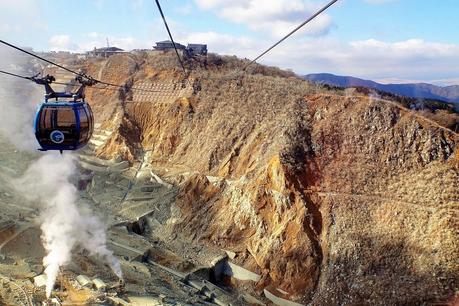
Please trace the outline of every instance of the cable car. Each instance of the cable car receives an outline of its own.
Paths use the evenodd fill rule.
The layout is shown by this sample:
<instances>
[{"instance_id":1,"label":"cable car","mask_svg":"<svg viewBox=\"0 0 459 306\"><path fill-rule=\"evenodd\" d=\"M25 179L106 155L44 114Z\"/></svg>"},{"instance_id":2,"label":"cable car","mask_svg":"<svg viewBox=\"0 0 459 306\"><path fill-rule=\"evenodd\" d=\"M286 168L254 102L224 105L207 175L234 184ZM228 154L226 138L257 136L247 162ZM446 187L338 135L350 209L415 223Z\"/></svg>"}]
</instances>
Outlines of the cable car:
<instances>
[{"instance_id":1,"label":"cable car","mask_svg":"<svg viewBox=\"0 0 459 306\"><path fill-rule=\"evenodd\" d=\"M40 105L37 111L34 124L35 136L41 148L39 150L45 151L50 150L58 150L62 153L65 150L76 150L86 145L92 136L94 124L93 114L89 105L84 100L84 87L92 84L91 80L87 81L77 77L77 79L82 84L76 93L62 92L56 92L51 88L50 84L55 81L54 77L48 75L43 78L33 80L38 84L44 85L46 91L45 98L45 102ZM55 98L55 101L48 100Z\"/></svg>"}]
</instances>

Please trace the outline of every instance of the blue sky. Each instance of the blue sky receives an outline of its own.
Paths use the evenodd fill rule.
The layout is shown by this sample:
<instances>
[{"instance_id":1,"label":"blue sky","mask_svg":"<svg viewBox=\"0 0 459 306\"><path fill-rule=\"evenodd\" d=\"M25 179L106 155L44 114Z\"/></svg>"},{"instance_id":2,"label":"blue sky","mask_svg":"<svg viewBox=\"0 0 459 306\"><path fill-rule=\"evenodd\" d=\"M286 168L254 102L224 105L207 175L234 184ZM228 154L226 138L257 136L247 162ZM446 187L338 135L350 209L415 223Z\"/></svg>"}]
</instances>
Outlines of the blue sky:
<instances>
[{"instance_id":1,"label":"blue sky","mask_svg":"<svg viewBox=\"0 0 459 306\"><path fill-rule=\"evenodd\" d=\"M300 74L323 72L356 76L386 82L426 81L441 84L459 84L459 24L459 0L340 0L327 12L260 61L264 63L290 69ZM0 0L0 38L39 50L65 50L80 52L105 45L108 37L111 44L128 50L135 48L151 48L155 41L166 39L167 35L159 17L154 0L81 0L75 1L53 0ZM176 40L185 43L208 43L210 51L252 58L328 1L313 0L162 0L162 6Z\"/></svg>"}]
</instances>

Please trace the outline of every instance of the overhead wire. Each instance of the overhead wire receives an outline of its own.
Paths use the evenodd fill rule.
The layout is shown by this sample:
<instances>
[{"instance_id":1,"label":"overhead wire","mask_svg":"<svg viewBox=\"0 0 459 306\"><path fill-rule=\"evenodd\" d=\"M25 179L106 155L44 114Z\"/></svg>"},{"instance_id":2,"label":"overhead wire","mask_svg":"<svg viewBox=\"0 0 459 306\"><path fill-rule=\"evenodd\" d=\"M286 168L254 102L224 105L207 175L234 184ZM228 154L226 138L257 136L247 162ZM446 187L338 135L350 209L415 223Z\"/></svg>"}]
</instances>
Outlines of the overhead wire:
<instances>
[{"instance_id":1,"label":"overhead wire","mask_svg":"<svg viewBox=\"0 0 459 306\"><path fill-rule=\"evenodd\" d=\"M19 75L17 74L2 70L0 70L0 73L10 76L19 78L31 81L35 81L34 80L35 77L31 77ZM67 86L78 86L78 84L71 83L67 83L55 81L53 81L52 84L62 85ZM100 90L118 90L116 89L107 87L100 87L92 86L89 88ZM157 91L156 91L154 92L159 92Z\"/></svg>"},{"instance_id":2,"label":"overhead wire","mask_svg":"<svg viewBox=\"0 0 459 306\"><path fill-rule=\"evenodd\" d=\"M175 43L172 36L171 32L169 28L166 20L161 7L159 0L155 0L157 6L164 23L165 26L171 41L174 47L176 55L186 77L186 70L183 63L181 58L179 54Z\"/></svg>"},{"instance_id":3,"label":"overhead wire","mask_svg":"<svg viewBox=\"0 0 459 306\"><path fill-rule=\"evenodd\" d=\"M4 73L3 74L15 77L24 79L28 80L32 80L32 78L30 77L23 76L13 73L1 70L0 69L0 73Z\"/></svg>"},{"instance_id":4,"label":"overhead wire","mask_svg":"<svg viewBox=\"0 0 459 306\"><path fill-rule=\"evenodd\" d=\"M243 68L243 72L244 71L259 59L270 51L288 38L305 25L314 19L339 0L332 0L326 5L306 20L278 41L254 59Z\"/></svg>"},{"instance_id":5,"label":"overhead wire","mask_svg":"<svg viewBox=\"0 0 459 306\"><path fill-rule=\"evenodd\" d=\"M90 76L73 70L37 55L24 49L9 43L3 40L0 40L0 43L4 44L12 48L45 62L67 71L76 75L96 82L97 83L122 89L127 89L127 85L120 85L107 82L96 79ZM339 0L332 0L326 5L290 32L281 39L271 46L266 50L251 61L243 68L243 72L251 65L259 59L288 38L308 23L314 19ZM184 66L183 62L179 54L175 43L161 7L159 0L155 0L159 11L162 18L167 31L172 43L179 62L182 68L186 77L186 70ZM160 92L141 88L131 87L130 86L129 90L134 90L148 92ZM8 74L14 76L14 74L3 71L1 73ZM25 79L29 79L31 78L15 75Z\"/></svg>"},{"instance_id":6,"label":"overhead wire","mask_svg":"<svg viewBox=\"0 0 459 306\"><path fill-rule=\"evenodd\" d=\"M2 70L0 70L0 73L10 76L19 78L31 81L35 81L34 80L35 77L32 77L24 76L9 72ZM54 84L70 86L76 86L76 84L69 83L57 82L53 81L52 83Z\"/></svg>"},{"instance_id":7,"label":"overhead wire","mask_svg":"<svg viewBox=\"0 0 459 306\"><path fill-rule=\"evenodd\" d=\"M16 46L7 42L3 40L0 40L0 43L24 53L41 60L55 66L72 73L79 76L87 78L89 78L89 77L81 73L79 73L75 71L63 66L46 59L24 49Z\"/></svg>"},{"instance_id":8,"label":"overhead wire","mask_svg":"<svg viewBox=\"0 0 459 306\"><path fill-rule=\"evenodd\" d=\"M14 45L3 40L0 40L0 43L31 56L45 62L76 75L96 82L105 85L115 87L121 89L126 89L126 85L115 84L99 80L92 77L88 75L83 73L77 72L64 66L47 59ZM135 87L129 87L128 89L130 90L148 92L161 92L157 90L152 90ZM9 73L4 73L7 74ZM28 77L23 77L26 78Z\"/></svg>"}]
</instances>

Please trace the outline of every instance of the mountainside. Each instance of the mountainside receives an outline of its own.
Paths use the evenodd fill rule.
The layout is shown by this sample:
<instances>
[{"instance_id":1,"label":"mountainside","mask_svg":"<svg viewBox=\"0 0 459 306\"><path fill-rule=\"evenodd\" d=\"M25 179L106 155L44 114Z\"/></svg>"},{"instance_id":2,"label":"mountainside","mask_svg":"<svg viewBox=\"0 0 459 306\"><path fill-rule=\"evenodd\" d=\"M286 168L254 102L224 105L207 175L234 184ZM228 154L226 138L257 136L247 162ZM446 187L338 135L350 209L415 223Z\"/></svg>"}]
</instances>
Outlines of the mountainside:
<instances>
[{"instance_id":1,"label":"mountainside","mask_svg":"<svg viewBox=\"0 0 459 306\"><path fill-rule=\"evenodd\" d=\"M304 76L305 79L314 82L342 87L365 87L400 95L415 98L431 99L449 102L459 103L459 85L455 85L442 87L426 83L406 84L381 84L373 81L347 76L340 76L324 73L318 74L311 74Z\"/></svg>"},{"instance_id":2,"label":"mountainside","mask_svg":"<svg viewBox=\"0 0 459 306\"><path fill-rule=\"evenodd\" d=\"M106 60L91 60L81 64L86 72L108 82L123 83L139 88L169 88L147 93L87 89L87 96L96 114L96 120L114 132L107 144L98 150L98 156L109 159L123 158L132 162L143 160L178 190L168 223L173 234L186 236L191 243L202 242L214 247L234 252L234 261L262 277L257 282L230 280L228 284L234 287L252 287L259 294L266 290L284 298L314 305L413 305L446 301L453 297L459 286L457 215L459 194L459 172L458 134L397 103L343 90L329 90L309 83L277 69L255 66L250 73L240 73L243 62L231 57L210 56L187 62L193 69L185 83L173 54L141 53L113 56Z\"/></svg>"}]
</instances>

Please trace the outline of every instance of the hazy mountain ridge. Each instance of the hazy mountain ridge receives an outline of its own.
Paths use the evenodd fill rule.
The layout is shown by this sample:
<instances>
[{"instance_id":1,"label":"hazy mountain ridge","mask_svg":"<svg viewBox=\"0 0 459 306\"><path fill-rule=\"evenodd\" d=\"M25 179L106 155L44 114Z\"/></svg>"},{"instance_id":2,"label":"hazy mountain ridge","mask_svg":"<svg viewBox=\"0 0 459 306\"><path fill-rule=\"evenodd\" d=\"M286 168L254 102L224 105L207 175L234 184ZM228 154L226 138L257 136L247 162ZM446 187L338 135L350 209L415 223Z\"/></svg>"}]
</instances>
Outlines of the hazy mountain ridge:
<instances>
[{"instance_id":1,"label":"hazy mountain ridge","mask_svg":"<svg viewBox=\"0 0 459 306\"><path fill-rule=\"evenodd\" d=\"M383 84L372 81L349 76L339 76L327 73L320 73L316 74L309 74L304 76L304 79L314 82L319 83L342 87L364 87L371 88L413 98L418 98L440 100L450 102L459 103L459 85L454 85L442 87L426 83L391 84Z\"/></svg>"}]
</instances>

